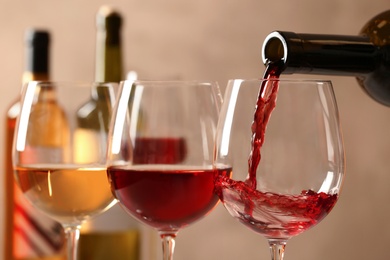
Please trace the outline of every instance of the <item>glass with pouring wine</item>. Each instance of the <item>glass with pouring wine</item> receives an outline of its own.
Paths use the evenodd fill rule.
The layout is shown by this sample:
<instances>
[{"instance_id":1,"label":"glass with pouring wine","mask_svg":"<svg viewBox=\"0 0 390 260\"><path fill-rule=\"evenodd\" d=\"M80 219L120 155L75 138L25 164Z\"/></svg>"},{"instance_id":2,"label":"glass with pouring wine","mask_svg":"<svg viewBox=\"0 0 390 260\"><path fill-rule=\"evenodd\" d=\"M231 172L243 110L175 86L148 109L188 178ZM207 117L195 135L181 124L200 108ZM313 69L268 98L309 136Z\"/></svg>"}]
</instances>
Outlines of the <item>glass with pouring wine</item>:
<instances>
[{"instance_id":1,"label":"glass with pouring wine","mask_svg":"<svg viewBox=\"0 0 390 260\"><path fill-rule=\"evenodd\" d=\"M175 238L180 230L204 217L217 205L219 199L214 190L215 177L229 174L229 169L222 168L214 169L213 164L213 153L216 128L221 101L219 89L216 83L191 81L129 81L121 81L118 100L114 108L112 122L110 129L108 153L108 174L112 192L129 215L144 224L155 229L160 235L163 247L163 260L173 259Z\"/></svg>"},{"instance_id":2,"label":"glass with pouring wine","mask_svg":"<svg viewBox=\"0 0 390 260\"><path fill-rule=\"evenodd\" d=\"M331 82L327 81L280 79L280 67L277 63L269 65L263 80L229 80L217 127L215 159L215 168L232 168L232 175L218 176L215 185L216 191L228 212L246 227L263 236L268 240L273 260L283 260L285 245L288 240L314 226L327 216L338 200L344 176L344 150L337 106Z\"/></svg>"}]
</instances>

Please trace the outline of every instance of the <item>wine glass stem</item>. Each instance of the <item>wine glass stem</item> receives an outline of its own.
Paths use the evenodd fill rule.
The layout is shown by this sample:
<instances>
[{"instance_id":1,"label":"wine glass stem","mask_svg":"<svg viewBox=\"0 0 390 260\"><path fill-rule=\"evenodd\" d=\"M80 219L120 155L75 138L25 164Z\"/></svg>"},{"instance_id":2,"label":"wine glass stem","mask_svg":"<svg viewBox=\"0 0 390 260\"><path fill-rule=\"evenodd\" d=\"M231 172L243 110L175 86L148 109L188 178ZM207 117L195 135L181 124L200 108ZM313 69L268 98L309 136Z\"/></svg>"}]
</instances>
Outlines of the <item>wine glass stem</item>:
<instances>
[{"instance_id":1,"label":"wine glass stem","mask_svg":"<svg viewBox=\"0 0 390 260\"><path fill-rule=\"evenodd\" d=\"M283 260L284 256L284 253L287 241L285 240L273 239L275 240L270 240L268 241L269 243L271 255L271 259L274 260Z\"/></svg>"},{"instance_id":2,"label":"wine glass stem","mask_svg":"<svg viewBox=\"0 0 390 260\"><path fill-rule=\"evenodd\" d=\"M162 242L163 256L163 260L173 260L174 249L175 245L175 240L176 234L160 234Z\"/></svg>"},{"instance_id":3,"label":"wine glass stem","mask_svg":"<svg viewBox=\"0 0 390 260\"><path fill-rule=\"evenodd\" d=\"M66 235L67 243L67 259L70 260L77 260L78 248L78 243L80 235L80 226L76 225L77 226L65 226L64 229Z\"/></svg>"}]
</instances>

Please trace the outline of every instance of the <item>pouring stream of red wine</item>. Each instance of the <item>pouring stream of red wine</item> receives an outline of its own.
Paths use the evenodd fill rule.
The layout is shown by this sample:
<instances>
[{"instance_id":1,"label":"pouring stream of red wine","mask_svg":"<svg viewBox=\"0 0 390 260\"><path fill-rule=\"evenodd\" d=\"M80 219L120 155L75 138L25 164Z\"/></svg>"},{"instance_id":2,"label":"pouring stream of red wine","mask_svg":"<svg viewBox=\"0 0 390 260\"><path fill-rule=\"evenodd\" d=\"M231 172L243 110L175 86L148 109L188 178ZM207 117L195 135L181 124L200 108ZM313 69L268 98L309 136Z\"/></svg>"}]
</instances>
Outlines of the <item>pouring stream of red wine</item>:
<instances>
[{"instance_id":1,"label":"pouring stream of red wine","mask_svg":"<svg viewBox=\"0 0 390 260\"><path fill-rule=\"evenodd\" d=\"M268 63L265 73L263 78L267 80L262 82L259 92L255 111L254 115L254 119L251 126L252 134L251 145L252 149L248 161L248 177L246 181L245 181L248 186L255 190L257 185L256 176L257 168L261 159L261 154L260 150L264 142L265 133L268 121L270 117L272 112L276 105L277 94L279 85L279 81L268 81L271 79L279 79L281 72L281 66L279 66L275 63Z\"/></svg>"}]
</instances>

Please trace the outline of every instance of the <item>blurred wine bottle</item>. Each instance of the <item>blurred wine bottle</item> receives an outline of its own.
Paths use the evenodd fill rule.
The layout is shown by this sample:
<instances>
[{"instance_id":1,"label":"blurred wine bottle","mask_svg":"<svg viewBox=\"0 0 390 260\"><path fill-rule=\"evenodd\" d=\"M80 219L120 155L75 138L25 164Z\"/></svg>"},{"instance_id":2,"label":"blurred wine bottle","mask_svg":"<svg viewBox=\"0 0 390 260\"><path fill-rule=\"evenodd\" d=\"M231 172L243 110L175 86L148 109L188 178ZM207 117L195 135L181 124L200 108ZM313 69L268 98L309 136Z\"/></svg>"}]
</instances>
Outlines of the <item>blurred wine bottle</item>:
<instances>
[{"instance_id":1,"label":"blurred wine bottle","mask_svg":"<svg viewBox=\"0 0 390 260\"><path fill-rule=\"evenodd\" d=\"M113 260L140 260L140 231L138 223L122 210L119 205L115 205L110 210L86 223L82 226L79 248L79 258L85 260L104 260L108 259ZM115 82L119 83L123 78L121 39L121 34L122 18L119 12L108 6L103 6L98 10L97 17L96 67L95 78L95 82ZM94 124L91 121L104 124L106 131L108 131L111 108L105 101L109 96L108 89L104 88L100 91L96 88L92 90L90 101L89 99L77 112L78 120L78 130L75 138L83 140L92 140L98 136L98 127L94 128ZM90 149L86 152L80 144L77 154L77 157L80 162L87 162L95 155Z\"/></svg>"},{"instance_id":2,"label":"blurred wine bottle","mask_svg":"<svg viewBox=\"0 0 390 260\"><path fill-rule=\"evenodd\" d=\"M13 175L12 162L12 145L15 128L16 118L20 111L20 105L19 98L9 108L6 115L5 148L5 166L4 170L5 186L5 200L4 251L3 256L5 260L38 259L64 259L63 251L63 247L65 240L61 225L33 208L28 201L24 198L22 193L15 183ZM33 80L36 81L45 81L49 80L49 56L50 35L48 31L44 30L30 29L26 31L26 65L22 80L23 84ZM45 130L48 134L45 139L41 139L31 136L34 140L35 146L58 146L63 144L51 138L48 130L52 128L43 128L39 130ZM49 98L54 100L50 111L61 112L54 101L55 97L51 87L42 92L40 96L41 99ZM33 158L23 158L27 161ZM30 155L36 157L36 153Z\"/></svg>"}]
</instances>

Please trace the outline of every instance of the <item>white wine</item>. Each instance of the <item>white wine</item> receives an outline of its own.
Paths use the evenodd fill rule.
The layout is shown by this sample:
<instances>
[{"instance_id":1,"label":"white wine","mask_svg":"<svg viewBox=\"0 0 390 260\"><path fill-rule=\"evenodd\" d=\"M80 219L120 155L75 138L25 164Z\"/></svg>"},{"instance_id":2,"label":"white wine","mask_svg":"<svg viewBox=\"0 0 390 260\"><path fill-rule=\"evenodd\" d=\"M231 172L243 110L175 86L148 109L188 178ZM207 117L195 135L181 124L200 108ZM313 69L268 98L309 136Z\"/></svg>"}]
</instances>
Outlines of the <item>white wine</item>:
<instances>
[{"instance_id":1,"label":"white wine","mask_svg":"<svg viewBox=\"0 0 390 260\"><path fill-rule=\"evenodd\" d=\"M78 223L83 221L108 209L114 201L111 191L107 183L107 179L106 168L78 168L74 167L66 168L61 168L64 166L38 165L31 167L17 167L15 170L16 176L23 193L32 203L36 207L57 221L65 223Z\"/></svg>"}]
</instances>

